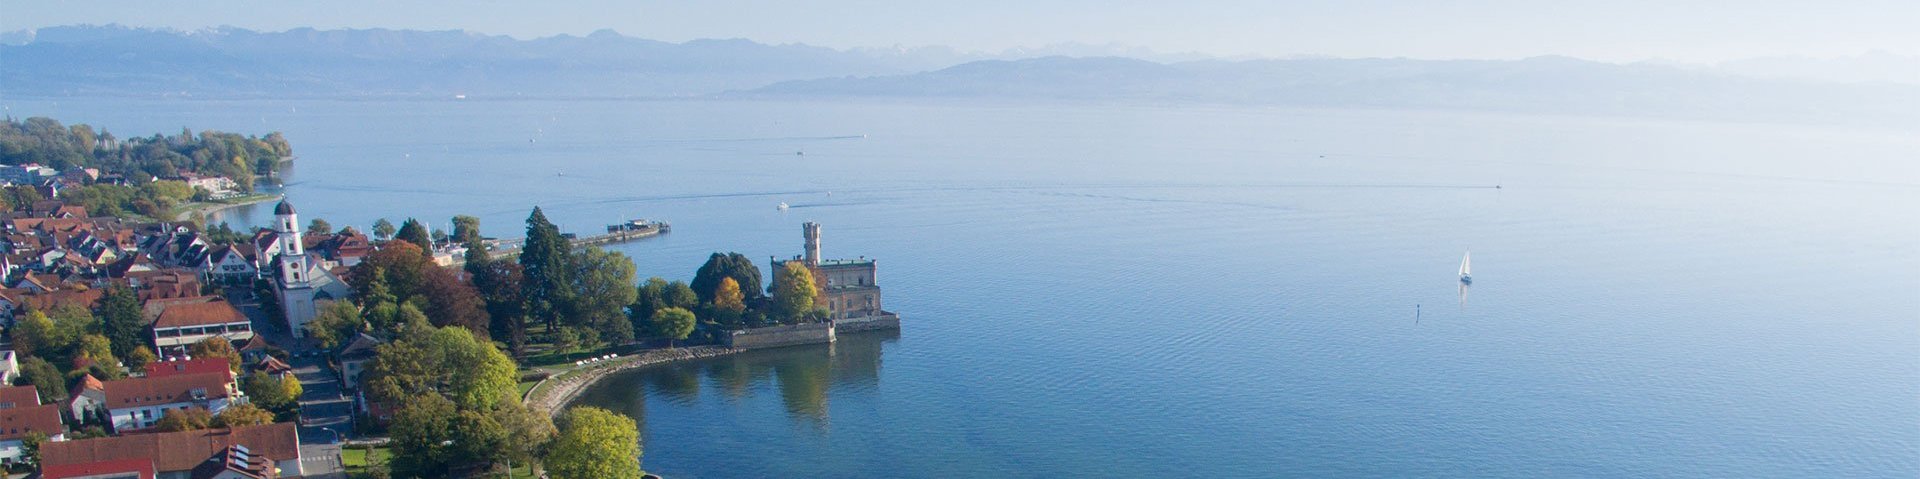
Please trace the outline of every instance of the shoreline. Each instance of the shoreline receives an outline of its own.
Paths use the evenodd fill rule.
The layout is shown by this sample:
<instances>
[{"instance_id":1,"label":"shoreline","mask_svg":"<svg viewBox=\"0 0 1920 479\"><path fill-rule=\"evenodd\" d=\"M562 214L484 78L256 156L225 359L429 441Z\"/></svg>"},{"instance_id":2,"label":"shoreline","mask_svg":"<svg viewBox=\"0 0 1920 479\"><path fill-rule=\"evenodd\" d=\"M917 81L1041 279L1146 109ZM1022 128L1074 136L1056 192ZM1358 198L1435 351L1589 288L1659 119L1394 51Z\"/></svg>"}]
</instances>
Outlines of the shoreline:
<instances>
[{"instance_id":1,"label":"shoreline","mask_svg":"<svg viewBox=\"0 0 1920 479\"><path fill-rule=\"evenodd\" d=\"M712 345L650 350L601 363L569 370L540 381L530 388L522 400L523 404L530 407L545 408L551 416L558 416L564 408L589 387L608 375L628 370L677 362L706 359L736 354L747 350L744 349Z\"/></svg>"},{"instance_id":2,"label":"shoreline","mask_svg":"<svg viewBox=\"0 0 1920 479\"><path fill-rule=\"evenodd\" d=\"M256 194L236 198L231 201L225 200L191 203L183 205L183 209L173 215L173 221L192 221L196 215L203 219L216 212L230 208L268 202L281 197L280 195L256 193Z\"/></svg>"}]
</instances>

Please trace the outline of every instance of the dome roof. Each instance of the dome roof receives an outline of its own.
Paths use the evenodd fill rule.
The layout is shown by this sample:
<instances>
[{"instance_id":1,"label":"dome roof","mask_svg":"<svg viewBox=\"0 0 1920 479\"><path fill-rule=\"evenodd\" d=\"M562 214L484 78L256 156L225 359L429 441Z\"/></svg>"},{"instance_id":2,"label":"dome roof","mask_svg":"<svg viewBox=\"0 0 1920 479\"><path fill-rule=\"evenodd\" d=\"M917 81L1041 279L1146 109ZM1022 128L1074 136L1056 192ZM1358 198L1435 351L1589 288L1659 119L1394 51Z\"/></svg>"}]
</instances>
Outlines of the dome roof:
<instances>
[{"instance_id":1,"label":"dome roof","mask_svg":"<svg viewBox=\"0 0 1920 479\"><path fill-rule=\"evenodd\" d=\"M274 212L275 215L288 215L295 214L295 210L287 200L283 198L277 205Z\"/></svg>"}]
</instances>

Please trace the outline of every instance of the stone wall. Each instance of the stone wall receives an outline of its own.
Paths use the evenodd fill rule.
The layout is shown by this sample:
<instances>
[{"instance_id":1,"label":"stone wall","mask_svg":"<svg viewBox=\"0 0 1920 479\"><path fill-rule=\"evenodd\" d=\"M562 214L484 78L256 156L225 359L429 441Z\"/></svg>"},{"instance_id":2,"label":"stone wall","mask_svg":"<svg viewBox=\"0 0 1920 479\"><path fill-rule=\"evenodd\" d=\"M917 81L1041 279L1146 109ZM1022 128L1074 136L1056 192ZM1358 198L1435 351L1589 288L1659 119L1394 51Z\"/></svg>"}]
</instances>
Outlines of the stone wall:
<instances>
[{"instance_id":1,"label":"stone wall","mask_svg":"<svg viewBox=\"0 0 1920 479\"><path fill-rule=\"evenodd\" d=\"M900 319L898 315L890 312L881 312L880 314L854 318L836 320L836 328L838 333L847 333L878 330L900 329Z\"/></svg>"},{"instance_id":2,"label":"stone wall","mask_svg":"<svg viewBox=\"0 0 1920 479\"><path fill-rule=\"evenodd\" d=\"M564 372L542 381L529 391L522 401L528 406L545 410L557 417L567 404L599 379L614 372L672 362L704 359L736 353L742 350L712 346L698 346L659 350L652 350L607 361L592 364Z\"/></svg>"},{"instance_id":3,"label":"stone wall","mask_svg":"<svg viewBox=\"0 0 1920 479\"><path fill-rule=\"evenodd\" d=\"M765 327L734 331L722 339L727 347L741 349L758 349L833 342L835 332L834 323L810 323L805 324Z\"/></svg>"}]
</instances>

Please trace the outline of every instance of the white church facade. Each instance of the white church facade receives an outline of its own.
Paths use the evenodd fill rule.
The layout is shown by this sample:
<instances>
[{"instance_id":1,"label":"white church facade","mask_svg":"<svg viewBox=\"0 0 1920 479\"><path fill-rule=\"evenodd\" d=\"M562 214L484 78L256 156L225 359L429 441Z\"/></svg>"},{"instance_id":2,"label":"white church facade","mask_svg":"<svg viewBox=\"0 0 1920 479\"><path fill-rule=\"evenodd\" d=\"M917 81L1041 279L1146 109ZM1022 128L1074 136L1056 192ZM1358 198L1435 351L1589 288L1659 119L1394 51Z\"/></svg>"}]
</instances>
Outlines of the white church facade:
<instances>
[{"instance_id":1,"label":"white church facade","mask_svg":"<svg viewBox=\"0 0 1920 479\"><path fill-rule=\"evenodd\" d=\"M276 264L275 291L289 329L297 337L306 337L305 325L316 317L318 310L330 301L346 299L351 291L348 285L330 272L322 260L305 252L296 211L284 198L275 208L276 221L274 231L278 241L278 254L272 262Z\"/></svg>"}]
</instances>

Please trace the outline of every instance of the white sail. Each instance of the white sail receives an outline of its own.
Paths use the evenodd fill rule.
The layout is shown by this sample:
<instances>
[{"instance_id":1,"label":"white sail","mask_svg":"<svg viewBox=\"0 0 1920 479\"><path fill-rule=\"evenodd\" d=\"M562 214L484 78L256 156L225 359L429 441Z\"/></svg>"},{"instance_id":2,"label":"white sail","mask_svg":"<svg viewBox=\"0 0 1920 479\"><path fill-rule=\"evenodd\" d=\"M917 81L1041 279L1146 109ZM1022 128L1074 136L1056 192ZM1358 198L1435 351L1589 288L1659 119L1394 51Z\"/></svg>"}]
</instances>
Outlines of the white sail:
<instances>
[{"instance_id":1,"label":"white sail","mask_svg":"<svg viewBox=\"0 0 1920 479\"><path fill-rule=\"evenodd\" d=\"M1463 277L1467 277L1471 276L1470 257L1470 251L1463 256L1463 260L1460 269L1459 274Z\"/></svg>"}]
</instances>

